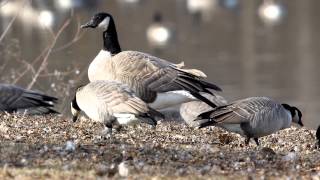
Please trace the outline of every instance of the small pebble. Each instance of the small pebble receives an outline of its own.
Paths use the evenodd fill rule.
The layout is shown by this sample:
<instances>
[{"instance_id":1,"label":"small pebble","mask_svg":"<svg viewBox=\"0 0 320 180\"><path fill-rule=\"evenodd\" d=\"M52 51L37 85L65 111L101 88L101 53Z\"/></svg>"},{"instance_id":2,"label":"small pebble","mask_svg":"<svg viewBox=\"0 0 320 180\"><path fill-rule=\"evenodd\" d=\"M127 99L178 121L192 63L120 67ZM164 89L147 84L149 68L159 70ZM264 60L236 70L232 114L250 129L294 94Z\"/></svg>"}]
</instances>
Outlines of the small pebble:
<instances>
[{"instance_id":1,"label":"small pebble","mask_svg":"<svg viewBox=\"0 0 320 180\"><path fill-rule=\"evenodd\" d=\"M127 163L124 161L122 162L118 165L118 171L119 175L123 177L127 177L129 175L129 171Z\"/></svg>"},{"instance_id":2,"label":"small pebble","mask_svg":"<svg viewBox=\"0 0 320 180\"><path fill-rule=\"evenodd\" d=\"M65 145L65 150L69 152L75 151L76 147L75 143L71 141L67 141Z\"/></svg>"},{"instance_id":3,"label":"small pebble","mask_svg":"<svg viewBox=\"0 0 320 180\"><path fill-rule=\"evenodd\" d=\"M298 155L294 152L290 152L282 158L284 161L292 161L296 160L297 156Z\"/></svg>"}]
</instances>

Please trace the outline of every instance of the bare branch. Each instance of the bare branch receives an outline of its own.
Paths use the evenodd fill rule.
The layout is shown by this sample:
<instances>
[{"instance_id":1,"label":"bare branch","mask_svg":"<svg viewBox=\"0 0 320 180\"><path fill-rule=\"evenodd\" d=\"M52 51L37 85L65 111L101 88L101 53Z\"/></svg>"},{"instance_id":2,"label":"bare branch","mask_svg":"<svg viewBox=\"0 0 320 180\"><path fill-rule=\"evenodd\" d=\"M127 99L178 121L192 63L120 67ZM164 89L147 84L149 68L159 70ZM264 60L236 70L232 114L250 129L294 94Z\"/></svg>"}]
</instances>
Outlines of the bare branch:
<instances>
[{"instance_id":1,"label":"bare branch","mask_svg":"<svg viewBox=\"0 0 320 180\"><path fill-rule=\"evenodd\" d=\"M26 73L30 70L34 73L32 74L36 74L36 72L33 66L35 63L41 60L41 57L43 57L49 49L51 47L49 46L47 47L40 53L38 57L33 60L32 63L26 63L28 64L27 67L32 67L30 68L26 68L12 83L12 84L16 84L21 78L23 78Z\"/></svg>"},{"instance_id":2,"label":"bare branch","mask_svg":"<svg viewBox=\"0 0 320 180\"><path fill-rule=\"evenodd\" d=\"M75 35L71 41L61 46L54 49L53 50L52 52L57 52L65 49L69 47L78 41L83 37L84 33L81 33L80 28L80 20L78 16L77 21L77 33L76 31Z\"/></svg>"},{"instance_id":3,"label":"bare branch","mask_svg":"<svg viewBox=\"0 0 320 180\"><path fill-rule=\"evenodd\" d=\"M0 44L8 32L11 27L13 23L16 19L18 17L19 13L15 13L17 14L13 17L4 31L1 35L0 38ZM25 3L29 0L25 0L23 3L22 8L27 4ZM8 2L3 2L1 5L1 6L6 4Z\"/></svg>"},{"instance_id":4,"label":"bare branch","mask_svg":"<svg viewBox=\"0 0 320 180\"><path fill-rule=\"evenodd\" d=\"M5 0L4 2L3 0L0 4L0 8L6 5L9 1L10 0Z\"/></svg>"},{"instance_id":5,"label":"bare branch","mask_svg":"<svg viewBox=\"0 0 320 180\"><path fill-rule=\"evenodd\" d=\"M42 71L44 70L48 63L48 58L50 55L60 35L70 23L71 19L69 18L62 26L54 37L54 38L51 44L50 45L48 50L41 64L32 80L29 84L27 88L30 89L34 84Z\"/></svg>"}]
</instances>

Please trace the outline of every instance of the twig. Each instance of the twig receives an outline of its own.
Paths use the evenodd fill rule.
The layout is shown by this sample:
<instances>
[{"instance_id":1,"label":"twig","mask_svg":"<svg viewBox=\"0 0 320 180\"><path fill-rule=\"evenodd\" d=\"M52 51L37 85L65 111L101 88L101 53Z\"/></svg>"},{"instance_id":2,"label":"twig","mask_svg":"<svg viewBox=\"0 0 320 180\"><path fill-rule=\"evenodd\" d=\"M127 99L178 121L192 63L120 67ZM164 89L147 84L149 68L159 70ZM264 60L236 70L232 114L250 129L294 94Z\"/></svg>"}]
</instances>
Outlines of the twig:
<instances>
[{"instance_id":1,"label":"twig","mask_svg":"<svg viewBox=\"0 0 320 180\"><path fill-rule=\"evenodd\" d=\"M3 0L0 4L0 8L6 5L9 1L10 0L5 0L4 2Z\"/></svg>"},{"instance_id":2,"label":"twig","mask_svg":"<svg viewBox=\"0 0 320 180\"><path fill-rule=\"evenodd\" d=\"M41 60L41 56L42 58L49 49L51 47L49 46L47 47L42 51L38 57L34 59L32 63L25 63L29 65L26 66L30 67L30 69L26 68L12 83L12 84L16 84L23 76L24 78L24 76L31 68L31 72L32 70L33 74L36 74L36 72L33 66L34 64L40 60Z\"/></svg>"},{"instance_id":3,"label":"twig","mask_svg":"<svg viewBox=\"0 0 320 180\"><path fill-rule=\"evenodd\" d=\"M80 19L81 18L77 17L77 33L76 31L75 35L72 40L65 44L52 50L52 52L57 52L63 50L67 48L75 43L83 37L84 33L81 33L80 28ZM72 10L71 17L73 16L73 12Z\"/></svg>"},{"instance_id":4,"label":"twig","mask_svg":"<svg viewBox=\"0 0 320 180\"><path fill-rule=\"evenodd\" d=\"M2 42L2 41L8 32L13 23L16 19L18 16L18 12L11 20L8 25L4 31L1 35L0 38L0 42Z\"/></svg>"},{"instance_id":5,"label":"twig","mask_svg":"<svg viewBox=\"0 0 320 180\"><path fill-rule=\"evenodd\" d=\"M17 14L13 17L4 31L1 35L0 38L0 44L8 32L12 25L14 21L15 21L19 14L19 13L20 12L16 13ZM27 1L28 0L26 0L23 2L22 9L24 7ZM0 5L4 5L8 2L4 2L5 3Z\"/></svg>"},{"instance_id":6,"label":"twig","mask_svg":"<svg viewBox=\"0 0 320 180\"><path fill-rule=\"evenodd\" d=\"M62 32L63 32L65 28L69 25L71 20L69 19L68 19L59 30L55 36L54 37L52 43L51 43L47 52L41 64L32 80L29 84L27 88L28 89L29 89L33 86L40 74L45 68L46 67L48 62L48 58L50 55L57 41L57 40Z\"/></svg>"},{"instance_id":7,"label":"twig","mask_svg":"<svg viewBox=\"0 0 320 180\"><path fill-rule=\"evenodd\" d=\"M75 72L72 70L71 71L59 72L59 75L64 76L65 76L69 75ZM54 73L47 73L45 74L40 74L39 77L47 77L56 76L56 74Z\"/></svg>"}]
</instances>

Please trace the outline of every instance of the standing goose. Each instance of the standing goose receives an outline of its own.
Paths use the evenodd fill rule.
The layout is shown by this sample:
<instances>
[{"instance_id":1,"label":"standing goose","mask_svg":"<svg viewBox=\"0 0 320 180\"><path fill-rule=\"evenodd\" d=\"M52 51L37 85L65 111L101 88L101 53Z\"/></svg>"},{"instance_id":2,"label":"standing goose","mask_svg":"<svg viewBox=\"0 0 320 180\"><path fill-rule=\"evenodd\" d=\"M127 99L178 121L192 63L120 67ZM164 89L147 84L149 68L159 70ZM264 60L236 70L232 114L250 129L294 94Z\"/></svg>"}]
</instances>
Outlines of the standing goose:
<instances>
[{"instance_id":1,"label":"standing goose","mask_svg":"<svg viewBox=\"0 0 320 180\"><path fill-rule=\"evenodd\" d=\"M130 90L128 86L119 82L114 81L98 80L90 83L84 86L78 88L75 94L74 98L71 103L71 110L73 117L73 121L76 121L80 112L80 111L84 111L86 115L94 121L102 123L106 126L108 132L111 133L113 125L132 124L142 122L150 124L154 126L157 124L155 117L163 118L163 115L155 110L147 106L147 104L137 97L132 90Z\"/></svg>"},{"instance_id":2,"label":"standing goose","mask_svg":"<svg viewBox=\"0 0 320 180\"><path fill-rule=\"evenodd\" d=\"M58 113L58 112L52 109L51 109L57 101L58 99L54 97L46 95L42 93L37 92L21 88L17 86L6 84L0 84L0 111L4 111L10 113L17 112L21 112L29 114L39 114Z\"/></svg>"},{"instance_id":3,"label":"standing goose","mask_svg":"<svg viewBox=\"0 0 320 180\"><path fill-rule=\"evenodd\" d=\"M302 120L301 119L302 115L301 111L297 108L293 106L286 104L281 104L267 97L252 97L241 100L236 101L228 105L222 106L210 111L203 113L197 117L200 119L207 119L207 121L201 122L199 127L202 128L208 126L214 125L239 134L246 137L245 143L248 144L251 138L253 138L258 146L259 144L258 138L264 136L268 135L280 130L291 127L291 123L296 123L303 126Z\"/></svg>"},{"instance_id":4,"label":"standing goose","mask_svg":"<svg viewBox=\"0 0 320 180\"><path fill-rule=\"evenodd\" d=\"M200 94L203 92L211 94L213 93L208 90L211 89L221 91L220 87L202 80L206 75L197 69L182 69L183 65L174 64L162 59L152 56L148 54L136 51L121 51L113 18L109 13L96 13L89 22L81 26L81 28L99 28L103 29L103 48L90 65L88 71L88 76L90 81L103 80L112 80L119 81L126 84L144 101L149 104L149 106L155 109L161 109L178 104L198 99L213 107L216 107L216 105Z\"/></svg>"}]
</instances>

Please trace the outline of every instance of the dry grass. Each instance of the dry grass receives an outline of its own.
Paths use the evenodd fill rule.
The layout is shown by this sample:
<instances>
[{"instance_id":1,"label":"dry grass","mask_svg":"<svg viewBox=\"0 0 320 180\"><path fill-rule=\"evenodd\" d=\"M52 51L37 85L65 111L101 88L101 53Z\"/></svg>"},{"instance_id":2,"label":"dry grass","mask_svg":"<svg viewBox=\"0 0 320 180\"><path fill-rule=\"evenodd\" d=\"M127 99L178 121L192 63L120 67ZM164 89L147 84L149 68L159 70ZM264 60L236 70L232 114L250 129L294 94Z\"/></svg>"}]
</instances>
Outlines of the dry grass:
<instances>
[{"instance_id":1,"label":"dry grass","mask_svg":"<svg viewBox=\"0 0 320 180\"><path fill-rule=\"evenodd\" d=\"M252 142L249 147L242 146L244 139L234 134L228 133L217 128L195 130L184 125L171 122L164 122L159 124L155 130L145 125L140 125L136 127L127 127L117 133L110 139L105 139L99 135L103 126L84 119L74 124L69 118L45 116L25 117L14 115L3 115L0 124L0 137L1 141L0 150L0 164L2 168L0 172L0 178L33 179L72 179L76 178L94 179L98 177L120 178L117 167L119 163L126 162L130 177L136 179L141 178L172 179L170 178L204 179L208 178L219 179L258 177L278 178L295 177L301 176L305 178L320 176L320 151L315 149L314 131L303 129L292 128L261 139L262 147L258 148ZM75 145L73 149L65 145L67 141ZM289 155L295 156L288 159Z\"/></svg>"}]
</instances>

